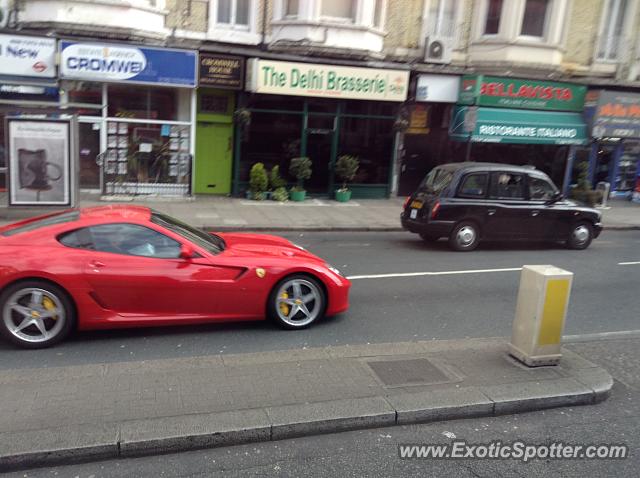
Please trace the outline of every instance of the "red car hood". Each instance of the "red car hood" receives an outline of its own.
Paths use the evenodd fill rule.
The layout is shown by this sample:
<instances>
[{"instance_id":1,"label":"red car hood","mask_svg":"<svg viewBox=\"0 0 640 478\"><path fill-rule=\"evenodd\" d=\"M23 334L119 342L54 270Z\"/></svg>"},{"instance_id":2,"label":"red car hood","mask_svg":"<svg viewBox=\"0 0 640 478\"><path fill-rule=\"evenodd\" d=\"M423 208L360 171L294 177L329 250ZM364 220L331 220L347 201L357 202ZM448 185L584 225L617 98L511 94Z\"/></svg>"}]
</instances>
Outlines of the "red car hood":
<instances>
[{"instance_id":1,"label":"red car hood","mask_svg":"<svg viewBox=\"0 0 640 478\"><path fill-rule=\"evenodd\" d=\"M324 263L325 261L311 253L296 246L288 240L277 236L261 234L237 233L216 233L216 235L222 238L226 245L226 253L238 256L270 256L284 258L311 260Z\"/></svg>"}]
</instances>

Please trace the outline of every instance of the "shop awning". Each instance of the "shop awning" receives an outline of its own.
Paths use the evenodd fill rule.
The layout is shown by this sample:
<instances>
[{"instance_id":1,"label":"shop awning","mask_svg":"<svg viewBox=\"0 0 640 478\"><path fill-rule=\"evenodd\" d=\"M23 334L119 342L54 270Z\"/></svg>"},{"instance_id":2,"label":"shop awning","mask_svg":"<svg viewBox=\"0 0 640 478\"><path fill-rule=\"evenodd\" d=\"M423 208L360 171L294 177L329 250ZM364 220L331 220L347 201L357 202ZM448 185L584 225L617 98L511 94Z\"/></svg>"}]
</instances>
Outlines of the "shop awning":
<instances>
[{"instance_id":1,"label":"shop awning","mask_svg":"<svg viewBox=\"0 0 640 478\"><path fill-rule=\"evenodd\" d=\"M457 106L451 121L450 132L451 138L457 141L487 142L496 143L576 145L585 144L588 140L586 125L579 113L538 111L480 107Z\"/></svg>"}]
</instances>

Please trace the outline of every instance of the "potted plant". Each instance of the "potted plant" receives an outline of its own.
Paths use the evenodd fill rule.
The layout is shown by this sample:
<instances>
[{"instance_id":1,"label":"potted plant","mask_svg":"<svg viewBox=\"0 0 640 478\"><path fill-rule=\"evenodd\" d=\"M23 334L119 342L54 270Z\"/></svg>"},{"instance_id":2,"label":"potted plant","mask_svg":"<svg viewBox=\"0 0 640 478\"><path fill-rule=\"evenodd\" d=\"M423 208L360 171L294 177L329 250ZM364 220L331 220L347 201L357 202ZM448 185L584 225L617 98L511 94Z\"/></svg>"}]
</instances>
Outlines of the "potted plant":
<instances>
[{"instance_id":1,"label":"potted plant","mask_svg":"<svg viewBox=\"0 0 640 478\"><path fill-rule=\"evenodd\" d=\"M337 176L341 179L343 183L342 188L335 191L335 199L339 202L346 202L350 200L352 192L347 188L347 183L355 178L359 167L359 161L357 157L349 155L341 155L336 162L336 168L335 168Z\"/></svg>"},{"instance_id":2,"label":"potted plant","mask_svg":"<svg viewBox=\"0 0 640 478\"><path fill-rule=\"evenodd\" d=\"M269 183L271 191L271 199L275 201L282 202L288 200L289 194L286 189L286 181L280 176L279 169L279 165L274 165L269 173Z\"/></svg>"},{"instance_id":3,"label":"potted plant","mask_svg":"<svg viewBox=\"0 0 640 478\"><path fill-rule=\"evenodd\" d=\"M268 176L263 163L257 163L252 166L250 173L250 191L252 199L257 200L264 200L268 186Z\"/></svg>"},{"instance_id":4,"label":"potted plant","mask_svg":"<svg viewBox=\"0 0 640 478\"><path fill-rule=\"evenodd\" d=\"M289 170L290 174L296 178L297 184L291 190L290 198L294 201L304 201L306 194L304 187L304 181L310 178L312 173L312 161L307 157L296 157L291 160Z\"/></svg>"},{"instance_id":5,"label":"potted plant","mask_svg":"<svg viewBox=\"0 0 640 478\"><path fill-rule=\"evenodd\" d=\"M588 178L588 169L589 167L588 162L584 161L579 166L580 172L576 186L571 189L570 193L570 197L575 200L586 204L591 207L594 207L602 202L603 198L603 192L595 189L594 191Z\"/></svg>"}]
</instances>

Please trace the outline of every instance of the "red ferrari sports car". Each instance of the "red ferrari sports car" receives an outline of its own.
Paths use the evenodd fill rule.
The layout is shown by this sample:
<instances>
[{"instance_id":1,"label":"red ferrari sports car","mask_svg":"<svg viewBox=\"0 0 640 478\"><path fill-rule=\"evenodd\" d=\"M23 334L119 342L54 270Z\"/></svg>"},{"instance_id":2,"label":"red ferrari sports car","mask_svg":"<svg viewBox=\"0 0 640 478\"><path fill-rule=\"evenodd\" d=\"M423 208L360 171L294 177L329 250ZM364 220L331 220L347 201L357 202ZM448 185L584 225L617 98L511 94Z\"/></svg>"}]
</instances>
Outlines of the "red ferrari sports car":
<instances>
[{"instance_id":1,"label":"red ferrari sports car","mask_svg":"<svg viewBox=\"0 0 640 478\"><path fill-rule=\"evenodd\" d=\"M324 316L331 316L347 310L350 282L325 261L283 238L267 235L234 233L209 234L149 208L136 206L105 206L93 208L74 209L29 219L0 228L0 333L14 343L27 348L46 347L62 340L73 330L190 324L217 321L239 321L271 318L283 327L291 329L304 328Z\"/></svg>"}]
</instances>

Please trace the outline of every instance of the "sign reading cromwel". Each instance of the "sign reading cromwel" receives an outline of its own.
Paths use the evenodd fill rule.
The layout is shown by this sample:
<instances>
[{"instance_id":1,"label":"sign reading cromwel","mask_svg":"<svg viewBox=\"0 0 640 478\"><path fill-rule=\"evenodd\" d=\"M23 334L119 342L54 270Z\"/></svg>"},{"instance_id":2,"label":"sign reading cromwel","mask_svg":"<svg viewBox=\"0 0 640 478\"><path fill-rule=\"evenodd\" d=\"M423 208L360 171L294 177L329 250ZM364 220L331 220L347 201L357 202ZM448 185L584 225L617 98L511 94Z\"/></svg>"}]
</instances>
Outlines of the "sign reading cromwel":
<instances>
[{"instance_id":1,"label":"sign reading cromwel","mask_svg":"<svg viewBox=\"0 0 640 478\"><path fill-rule=\"evenodd\" d=\"M572 111L579 112L583 110L587 87L573 84L544 81L503 78L480 75L464 75L461 82L459 100L459 104L524 109L534 109L554 111Z\"/></svg>"},{"instance_id":2,"label":"sign reading cromwel","mask_svg":"<svg viewBox=\"0 0 640 478\"><path fill-rule=\"evenodd\" d=\"M196 87L196 69L197 55L196 51L141 47L119 44L79 43L64 41L60 41L60 74L62 78L106 82L120 82L187 87Z\"/></svg>"},{"instance_id":3,"label":"sign reading cromwel","mask_svg":"<svg viewBox=\"0 0 640 478\"><path fill-rule=\"evenodd\" d=\"M209 86L218 88L239 90L243 88L244 78L244 59L240 57L221 55L217 55L206 53L201 53L199 64L199 86Z\"/></svg>"},{"instance_id":4,"label":"sign reading cromwel","mask_svg":"<svg viewBox=\"0 0 640 478\"><path fill-rule=\"evenodd\" d=\"M592 132L592 136L596 138L610 137L615 138L640 138L640 94L634 93L627 93L612 91L602 91L597 93L597 102L593 118Z\"/></svg>"},{"instance_id":5,"label":"sign reading cromwel","mask_svg":"<svg viewBox=\"0 0 640 478\"><path fill-rule=\"evenodd\" d=\"M386 101L404 101L407 96L409 77L409 71L364 68L274 61L252 59L250 62L247 89L254 92L261 93L303 96Z\"/></svg>"},{"instance_id":6,"label":"sign reading cromwel","mask_svg":"<svg viewBox=\"0 0 640 478\"><path fill-rule=\"evenodd\" d=\"M0 35L0 75L52 78L56 76L55 67L55 63L56 43L54 39L25 36L9 35Z\"/></svg>"}]
</instances>

